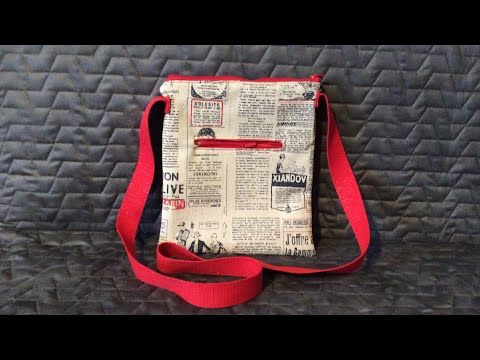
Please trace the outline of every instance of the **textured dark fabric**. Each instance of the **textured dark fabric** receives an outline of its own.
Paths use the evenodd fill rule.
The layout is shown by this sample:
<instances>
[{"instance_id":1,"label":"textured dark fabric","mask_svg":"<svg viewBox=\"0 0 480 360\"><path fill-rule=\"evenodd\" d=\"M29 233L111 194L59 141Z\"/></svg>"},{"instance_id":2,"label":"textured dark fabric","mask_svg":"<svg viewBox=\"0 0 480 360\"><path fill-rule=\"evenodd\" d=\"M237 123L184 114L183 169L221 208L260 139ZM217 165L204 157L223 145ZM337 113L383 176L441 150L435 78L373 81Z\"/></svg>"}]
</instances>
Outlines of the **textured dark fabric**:
<instances>
[{"instance_id":1,"label":"textured dark fabric","mask_svg":"<svg viewBox=\"0 0 480 360\"><path fill-rule=\"evenodd\" d=\"M194 308L171 293L141 283L134 278L122 247L114 233L91 233L47 231L12 231L0 232L0 314L7 314L185 314L480 314L480 245L453 243L396 242L375 249L371 253L367 265L359 272L346 276L316 276L300 277L269 273L265 275L265 288L261 295L247 304L225 309L211 310ZM325 251L315 259L302 259L303 264L334 263L353 255L354 247L338 247L335 241L322 241L321 248ZM147 251L141 251L147 263L154 266L153 253L155 238L151 238ZM296 258L268 257L286 263L298 263Z\"/></svg>"},{"instance_id":2,"label":"textured dark fabric","mask_svg":"<svg viewBox=\"0 0 480 360\"><path fill-rule=\"evenodd\" d=\"M475 313L480 311L479 271L480 255L480 111L480 46L0 46L0 276L0 313L417 313ZM348 155L363 194L371 223L373 247L364 270L351 276L304 278L268 273L264 293L251 303L231 309L215 311L197 310L168 293L134 281L120 242L113 232L115 219L137 157L138 127L142 110L168 73L204 75L238 75L252 78L268 76L304 76L325 72L324 81ZM319 213L314 215L319 256L312 260L278 258L282 263L313 264L340 262L354 256L354 240L331 183L323 149L319 164L321 176L315 188ZM159 187L152 193L143 216L141 237L146 239L146 261L151 261L159 227Z\"/></svg>"}]
</instances>

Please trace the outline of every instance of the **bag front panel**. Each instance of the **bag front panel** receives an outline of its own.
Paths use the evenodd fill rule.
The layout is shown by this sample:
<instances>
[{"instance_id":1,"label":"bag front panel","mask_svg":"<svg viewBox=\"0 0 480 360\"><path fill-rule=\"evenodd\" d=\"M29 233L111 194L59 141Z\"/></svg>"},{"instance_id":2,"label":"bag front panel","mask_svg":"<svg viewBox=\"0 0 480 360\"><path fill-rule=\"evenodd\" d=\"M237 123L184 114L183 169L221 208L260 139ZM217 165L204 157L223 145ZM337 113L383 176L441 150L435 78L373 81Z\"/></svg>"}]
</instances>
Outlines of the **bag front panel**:
<instances>
[{"instance_id":1,"label":"bag front panel","mask_svg":"<svg viewBox=\"0 0 480 360\"><path fill-rule=\"evenodd\" d=\"M315 100L320 85L318 81L293 81L199 80L190 79L168 80L161 85L160 93L171 98L171 109L164 119L162 146L163 196L160 241L174 242L196 253L274 254L278 255L311 256L315 254L312 231L311 197L315 135ZM281 146L270 146L272 142Z\"/></svg>"}]
</instances>

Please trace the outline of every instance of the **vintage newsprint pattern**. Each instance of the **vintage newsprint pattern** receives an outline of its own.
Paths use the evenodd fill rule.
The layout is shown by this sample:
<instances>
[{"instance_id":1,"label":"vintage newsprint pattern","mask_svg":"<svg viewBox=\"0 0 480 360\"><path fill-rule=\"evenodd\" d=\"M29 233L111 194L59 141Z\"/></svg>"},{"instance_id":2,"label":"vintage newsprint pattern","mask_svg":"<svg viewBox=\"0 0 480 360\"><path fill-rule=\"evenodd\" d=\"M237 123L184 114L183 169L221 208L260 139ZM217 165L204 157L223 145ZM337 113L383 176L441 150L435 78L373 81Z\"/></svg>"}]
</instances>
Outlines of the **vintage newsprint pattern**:
<instances>
[{"instance_id":1,"label":"vintage newsprint pattern","mask_svg":"<svg viewBox=\"0 0 480 360\"><path fill-rule=\"evenodd\" d=\"M315 110L314 103L319 87L319 81L280 81L263 82L235 80L231 81L215 80L167 80L160 88L161 94L171 98L171 112L165 116L162 142L163 180L163 207L161 223L160 241L175 242L196 253L277 254L296 256L311 256L315 254L312 235L311 212L311 196L315 132L314 128ZM253 139L280 140L283 145L281 149L231 149L198 147L193 141L198 138L207 139Z\"/></svg>"}]
</instances>

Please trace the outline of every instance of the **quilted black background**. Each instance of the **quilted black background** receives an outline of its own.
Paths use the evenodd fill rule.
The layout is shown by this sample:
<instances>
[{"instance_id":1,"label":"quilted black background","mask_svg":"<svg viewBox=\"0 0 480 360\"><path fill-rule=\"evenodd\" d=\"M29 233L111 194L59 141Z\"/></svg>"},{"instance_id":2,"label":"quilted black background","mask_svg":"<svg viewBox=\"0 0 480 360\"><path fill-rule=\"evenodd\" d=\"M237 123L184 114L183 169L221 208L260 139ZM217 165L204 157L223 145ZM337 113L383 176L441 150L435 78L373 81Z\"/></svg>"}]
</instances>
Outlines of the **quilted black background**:
<instances>
[{"instance_id":1,"label":"quilted black background","mask_svg":"<svg viewBox=\"0 0 480 360\"><path fill-rule=\"evenodd\" d=\"M480 313L480 241L480 155L480 46L110 46L81 46L0 46L0 270L0 313L443 313ZM138 127L142 111L168 73L204 75L238 75L250 78L269 76L308 76L313 73L325 73L324 80L351 163L364 197L371 223L373 246L363 271L350 276L300 278L268 273L263 295L246 305L217 311L195 309L173 295L135 281L114 231L115 219L137 157ZM323 264L345 261L355 253L353 236L332 187L322 148L321 175L316 190L319 208L317 228L319 257L312 259L273 259L284 263ZM145 261L152 262L159 212L158 193L155 189L145 211L142 226Z\"/></svg>"}]
</instances>

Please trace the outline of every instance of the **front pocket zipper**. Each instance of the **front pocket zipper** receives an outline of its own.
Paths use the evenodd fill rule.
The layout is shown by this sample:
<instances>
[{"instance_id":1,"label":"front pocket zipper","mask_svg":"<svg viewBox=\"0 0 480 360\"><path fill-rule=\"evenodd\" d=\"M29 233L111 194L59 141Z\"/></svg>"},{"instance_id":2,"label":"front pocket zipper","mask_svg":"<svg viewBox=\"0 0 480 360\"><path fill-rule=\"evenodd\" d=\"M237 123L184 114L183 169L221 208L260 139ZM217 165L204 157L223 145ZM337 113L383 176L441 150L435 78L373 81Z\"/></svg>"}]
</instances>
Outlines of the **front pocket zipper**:
<instances>
[{"instance_id":1,"label":"front pocket zipper","mask_svg":"<svg viewBox=\"0 0 480 360\"><path fill-rule=\"evenodd\" d=\"M244 149L242 148L257 149L280 149L283 147L283 143L277 140L243 139L207 139L199 138L194 140L194 144L199 147L209 148Z\"/></svg>"}]
</instances>

